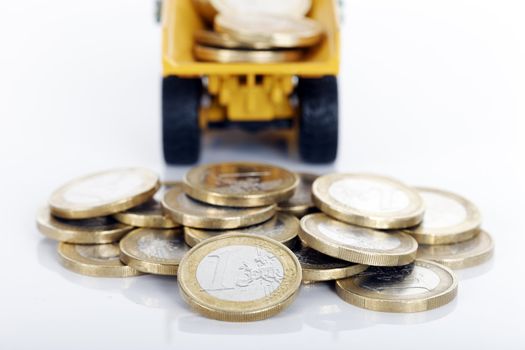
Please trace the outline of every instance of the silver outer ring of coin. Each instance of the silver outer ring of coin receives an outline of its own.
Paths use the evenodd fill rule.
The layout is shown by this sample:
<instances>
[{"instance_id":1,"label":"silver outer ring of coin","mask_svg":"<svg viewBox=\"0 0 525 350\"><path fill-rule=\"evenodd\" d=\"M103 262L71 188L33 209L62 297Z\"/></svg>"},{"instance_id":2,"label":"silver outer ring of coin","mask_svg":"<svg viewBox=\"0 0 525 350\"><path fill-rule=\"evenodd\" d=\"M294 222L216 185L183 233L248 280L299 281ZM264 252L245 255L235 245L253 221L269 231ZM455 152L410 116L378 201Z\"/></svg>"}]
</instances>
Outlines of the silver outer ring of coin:
<instances>
[{"instance_id":1,"label":"silver outer ring of coin","mask_svg":"<svg viewBox=\"0 0 525 350\"><path fill-rule=\"evenodd\" d=\"M411 228L405 230L406 233L411 234L420 244L443 244L456 243L471 239L480 232L481 222L481 215L478 208L471 202L465 198L451 192L435 189L423 187L415 187L420 192L426 192L441 196L454 201L463 206L467 214L466 220L460 224L451 227L435 228L429 228L424 226L424 217L421 225Z\"/></svg>"},{"instance_id":2,"label":"silver outer ring of coin","mask_svg":"<svg viewBox=\"0 0 525 350\"><path fill-rule=\"evenodd\" d=\"M269 221L274 219L270 218L269 220L255 225L237 229L225 230L212 230L198 229L190 227L184 227L184 239L187 245L192 247L208 239L219 236L223 234L235 233L236 234L253 234L249 231L255 226L261 226L265 225ZM285 235L282 235L279 240L265 235L258 235L271 238L289 247L295 243L295 239L300 229L300 224L297 218L288 214L278 213L276 214L285 224L290 226ZM278 218L274 216L275 220Z\"/></svg>"},{"instance_id":3,"label":"silver outer ring of coin","mask_svg":"<svg viewBox=\"0 0 525 350\"><path fill-rule=\"evenodd\" d=\"M291 13L282 13L282 15L290 16L294 18L300 18L305 16L310 10L312 6L312 0L302 0L300 6L296 7ZM209 0L208 2L219 12L230 13L235 12L239 12L235 7L228 3L228 0ZM271 12L269 13L262 12L261 15L265 15L272 14ZM275 15L276 13L272 13Z\"/></svg>"},{"instance_id":4,"label":"silver outer ring of coin","mask_svg":"<svg viewBox=\"0 0 525 350\"><path fill-rule=\"evenodd\" d=\"M414 238L407 234L397 231L389 233L372 229L355 226L357 229L368 231L372 234L391 235L396 235L400 241L405 247L405 249L396 251L386 251L350 246L344 246L336 242L321 238L314 232L310 232L307 226L308 220L331 220L336 224L344 226L353 226L350 224L344 223L331 218L322 213L314 213L303 217L300 222L301 229L299 235L302 242L305 242L305 246L312 248L324 254L347 261L366 265L379 266L399 266L408 264L414 261L416 257L418 244Z\"/></svg>"},{"instance_id":5,"label":"silver outer ring of coin","mask_svg":"<svg viewBox=\"0 0 525 350\"><path fill-rule=\"evenodd\" d=\"M454 272L448 268L434 262L419 259L415 261L416 266L424 266L433 270L439 277L446 276L450 279L451 283L442 287L440 292L434 295L420 296L419 298L407 299L399 298L401 299L390 298L386 295L376 292L372 292L364 295L359 292L360 287L355 287L354 281L359 278L359 275L336 281L336 292L342 299L351 304L358 307L375 311L405 313L410 313L430 310L448 304L457 296L458 280ZM443 283L443 279L440 278L438 286Z\"/></svg>"},{"instance_id":6,"label":"silver outer ring of coin","mask_svg":"<svg viewBox=\"0 0 525 350\"><path fill-rule=\"evenodd\" d=\"M196 44L194 47L194 55L198 60L210 62L231 63L265 63L288 62L292 62L300 60L303 55L303 51L295 49L274 51L270 50L240 50L225 48L220 48Z\"/></svg>"},{"instance_id":7,"label":"silver outer ring of coin","mask_svg":"<svg viewBox=\"0 0 525 350\"><path fill-rule=\"evenodd\" d=\"M486 231L482 230L477 236L470 240L474 242L479 242L475 249L457 254L439 254L439 252L434 253L431 251L449 248L452 249L456 246L464 245L469 243L469 241L465 241L453 244L441 245L420 245L418 251L418 259L430 260L448 267L452 269L460 269L472 267L479 265L491 259L494 254L494 241L490 235Z\"/></svg>"},{"instance_id":8,"label":"silver outer ring of coin","mask_svg":"<svg viewBox=\"0 0 525 350\"><path fill-rule=\"evenodd\" d=\"M226 33L222 33L209 30L201 29L202 30L197 30L194 34L195 41L200 44L204 46L209 46L221 48L232 49L243 49L264 50L268 50L273 49L273 47L264 42L259 41L255 42L243 42L236 39L232 37Z\"/></svg>"},{"instance_id":9,"label":"silver outer ring of coin","mask_svg":"<svg viewBox=\"0 0 525 350\"><path fill-rule=\"evenodd\" d=\"M378 229L398 229L412 227L421 223L424 215L424 205L422 200L417 191L394 179L378 175L367 174L333 173L321 176L314 181L312 188L313 201L320 210L329 215L343 222L360 226ZM330 185L346 178L359 178L371 181L376 181L386 183L396 187L407 195L410 202L409 207L394 213L381 213L365 212L358 209L349 207L331 197L328 193Z\"/></svg>"},{"instance_id":10,"label":"silver outer ring of coin","mask_svg":"<svg viewBox=\"0 0 525 350\"><path fill-rule=\"evenodd\" d=\"M141 168L119 168L99 172L73 179L53 192L49 200L49 206L52 214L59 217L67 219L83 219L109 215L120 212L141 204L152 198L160 187L160 182L158 176L149 169ZM132 193L124 195L117 199L109 201L109 200L101 201L102 203L95 205L82 204L70 202L64 197L64 193L73 187L89 179L108 174L121 172L135 172L140 173L143 178L146 185Z\"/></svg>"},{"instance_id":11,"label":"silver outer ring of coin","mask_svg":"<svg viewBox=\"0 0 525 350\"><path fill-rule=\"evenodd\" d=\"M277 208L278 211L292 214L299 218L317 210L317 209L310 196L310 203L306 203L294 205L294 204L289 202L294 199L295 193L289 200L282 202L278 203ZM301 183L305 181L312 183L320 176L316 174L306 173L297 173L300 179L300 183L296 191L301 187Z\"/></svg>"}]
</instances>

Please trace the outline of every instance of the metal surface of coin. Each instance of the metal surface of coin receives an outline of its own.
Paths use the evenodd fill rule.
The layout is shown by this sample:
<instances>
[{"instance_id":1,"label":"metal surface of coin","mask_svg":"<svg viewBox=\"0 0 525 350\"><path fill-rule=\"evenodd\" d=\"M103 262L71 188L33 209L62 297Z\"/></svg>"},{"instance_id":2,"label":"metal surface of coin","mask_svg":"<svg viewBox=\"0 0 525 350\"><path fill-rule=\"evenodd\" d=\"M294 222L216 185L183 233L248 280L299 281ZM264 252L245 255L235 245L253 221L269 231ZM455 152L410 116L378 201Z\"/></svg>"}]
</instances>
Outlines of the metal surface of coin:
<instances>
[{"instance_id":1,"label":"metal surface of coin","mask_svg":"<svg viewBox=\"0 0 525 350\"><path fill-rule=\"evenodd\" d=\"M217 13L217 10L213 5L210 0L192 0L193 4L200 16L204 19L209 23L213 23L213 21Z\"/></svg>"},{"instance_id":2,"label":"metal surface of coin","mask_svg":"<svg viewBox=\"0 0 525 350\"><path fill-rule=\"evenodd\" d=\"M226 233L249 234L257 235L267 237L275 240L286 245L292 244L299 231L299 220L295 217L287 214L279 213L269 220L259 224L239 229L231 230L203 230L187 227L184 228L184 239L188 245L193 246L203 241Z\"/></svg>"},{"instance_id":3,"label":"metal surface of coin","mask_svg":"<svg viewBox=\"0 0 525 350\"><path fill-rule=\"evenodd\" d=\"M62 264L68 269L79 274L97 277L127 277L140 275L140 272L132 268L121 263L119 258L120 254L119 245L115 243L95 245L79 245L60 242L58 246L58 251Z\"/></svg>"},{"instance_id":4,"label":"metal surface of coin","mask_svg":"<svg viewBox=\"0 0 525 350\"><path fill-rule=\"evenodd\" d=\"M294 215L300 218L305 215L311 212L317 210L315 206L312 199L312 184L319 175L303 173L299 173L300 182L294 193L292 197L286 201L278 203L277 210L283 212L289 213Z\"/></svg>"},{"instance_id":5,"label":"metal surface of coin","mask_svg":"<svg viewBox=\"0 0 525 350\"><path fill-rule=\"evenodd\" d=\"M307 215L300 220L301 230L299 234L302 241L306 242L307 246L330 256L355 263L377 266L395 266L408 264L415 259L418 245L414 238L402 232L385 232L344 223L331 218L321 213Z\"/></svg>"},{"instance_id":6,"label":"metal surface of coin","mask_svg":"<svg viewBox=\"0 0 525 350\"><path fill-rule=\"evenodd\" d=\"M481 224L481 214L475 205L466 199L458 195L448 192L440 190L427 188L416 188L423 200L425 207L425 212L422 223L418 226L413 228L407 229L406 232L412 235L419 243L426 244L444 244L461 242L470 239L479 233Z\"/></svg>"},{"instance_id":7,"label":"metal surface of coin","mask_svg":"<svg viewBox=\"0 0 525 350\"><path fill-rule=\"evenodd\" d=\"M123 236L134 228L133 227L119 223L111 217L106 216L88 219L73 220L57 218L51 215L48 207L42 207L37 214L37 227L40 232L47 237L59 241L80 244L98 244L116 242Z\"/></svg>"},{"instance_id":8,"label":"metal surface of coin","mask_svg":"<svg viewBox=\"0 0 525 350\"><path fill-rule=\"evenodd\" d=\"M408 187L394 179L377 175L357 174L338 174L334 173L319 177L313 184L312 189L314 203L325 213L342 221L361 226L380 229L391 229L413 227L422 221L424 210L423 201L415 189Z\"/></svg>"},{"instance_id":9,"label":"metal surface of coin","mask_svg":"<svg viewBox=\"0 0 525 350\"><path fill-rule=\"evenodd\" d=\"M192 199L185 194L181 184L172 187L165 195L162 201L162 205L165 212L169 214L174 221L190 227L210 229L230 229L244 227L257 224L266 221L274 215L275 211L275 205L252 208L242 208L222 207L211 205L198 201Z\"/></svg>"},{"instance_id":10,"label":"metal surface of coin","mask_svg":"<svg viewBox=\"0 0 525 350\"><path fill-rule=\"evenodd\" d=\"M385 278L384 269L380 274L373 270L367 270L355 276L336 281L336 292L342 299L351 304L359 307L377 311L392 312L416 312L430 310L446 304L453 300L457 294L457 279L454 273L446 267L433 262L422 260L416 260L410 273L397 278Z\"/></svg>"},{"instance_id":11,"label":"metal surface of coin","mask_svg":"<svg viewBox=\"0 0 525 350\"><path fill-rule=\"evenodd\" d=\"M165 229L180 227L180 224L174 222L170 217L163 213L161 204L157 199L153 198L148 201L140 205L127 210L127 211L115 214L112 216L117 220L122 223L137 227L152 228L167 228Z\"/></svg>"},{"instance_id":12,"label":"metal surface of coin","mask_svg":"<svg viewBox=\"0 0 525 350\"><path fill-rule=\"evenodd\" d=\"M210 164L193 167L184 177L184 191L191 197L210 204L225 206L244 207L255 207L272 204L290 198L293 194L299 182L297 175L285 169L271 165L239 162Z\"/></svg>"},{"instance_id":13,"label":"metal surface of coin","mask_svg":"<svg viewBox=\"0 0 525 350\"><path fill-rule=\"evenodd\" d=\"M123 211L143 203L151 198L160 186L158 176L149 170L140 168L122 168L96 173L72 180L55 191L49 200L50 209L53 215L69 219L82 219L108 215Z\"/></svg>"},{"instance_id":14,"label":"metal surface of coin","mask_svg":"<svg viewBox=\"0 0 525 350\"><path fill-rule=\"evenodd\" d=\"M251 1L241 0L209 0L216 10L223 13L236 13L240 15L248 14L261 15L271 15L291 17L300 18L306 15L312 6L311 0L285 0L287 1L277 0Z\"/></svg>"},{"instance_id":15,"label":"metal surface of coin","mask_svg":"<svg viewBox=\"0 0 525 350\"><path fill-rule=\"evenodd\" d=\"M179 274L178 278L181 294L193 309L207 317L228 321L253 321L267 318L279 312L292 302L297 292L301 282L301 268L299 262L293 253L283 245L269 238L254 235L226 234L207 240L191 249L183 259L179 267Z\"/></svg>"},{"instance_id":16,"label":"metal surface of coin","mask_svg":"<svg viewBox=\"0 0 525 350\"><path fill-rule=\"evenodd\" d=\"M301 50L281 50L277 51L273 50L246 50L226 49L201 45L194 45L194 54L197 59L203 61L227 63L237 63L244 62L261 63L290 62L297 61L302 57L303 53Z\"/></svg>"},{"instance_id":17,"label":"metal surface of coin","mask_svg":"<svg viewBox=\"0 0 525 350\"><path fill-rule=\"evenodd\" d=\"M317 44L322 38L324 32L323 28L317 21L307 18L293 18L278 16L265 16L249 14L237 15L230 13L219 13L216 17L214 22L216 31L227 33L234 38L243 42L263 42L273 47L284 48L289 48L308 47Z\"/></svg>"},{"instance_id":18,"label":"metal surface of coin","mask_svg":"<svg viewBox=\"0 0 525 350\"><path fill-rule=\"evenodd\" d=\"M304 247L298 244L292 249L301 264L303 276L303 283L333 280L349 277L359 273L367 269L368 265L357 264L334 258L307 247Z\"/></svg>"},{"instance_id":19,"label":"metal surface of coin","mask_svg":"<svg viewBox=\"0 0 525 350\"><path fill-rule=\"evenodd\" d=\"M481 231L477 236L469 240L457 243L440 245L419 245L417 257L421 259L431 260L446 266L450 268L457 269L465 268L479 265L487 261L493 256L494 250L494 242L491 236L486 231Z\"/></svg>"},{"instance_id":20,"label":"metal surface of coin","mask_svg":"<svg viewBox=\"0 0 525 350\"><path fill-rule=\"evenodd\" d=\"M250 42L243 42L236 39L232 37L226 33L221 33L209 30L197 30L194 35L196 42L205 46L219 47L223 48L236 49L246 49L265 50L272 49L272 46L265 42L258 42L254 41Z\"/></svg>"},{"instance_id":21,"label":"metal surface of coin","mask_svg":"<svg viewBox=\"0 0 525 350\"><path fill-rule=\"evenodd\" d=\"M171 230L142 228L131 232L121 240L120 245L121 254L120 258L122 262L142 272L164 275L176 275L180 261L190 248L185 243L181 229Z\"/></svg>"}]
</instances>

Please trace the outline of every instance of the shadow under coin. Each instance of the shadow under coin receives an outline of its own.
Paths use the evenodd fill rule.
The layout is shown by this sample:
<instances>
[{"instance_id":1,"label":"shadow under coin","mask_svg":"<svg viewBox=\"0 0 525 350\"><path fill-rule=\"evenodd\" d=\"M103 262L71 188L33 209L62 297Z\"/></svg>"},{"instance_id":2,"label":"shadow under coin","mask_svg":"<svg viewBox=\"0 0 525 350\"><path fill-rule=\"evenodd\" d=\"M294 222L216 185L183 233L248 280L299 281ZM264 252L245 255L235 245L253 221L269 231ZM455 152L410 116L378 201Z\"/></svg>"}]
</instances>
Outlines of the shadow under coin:
<instances>
[{"instance_id":1,"label":"shadow under coin","mask_svg":"<svg viewBox=\"0 0 525 350\"><path fill-rule=\"evenodd\" d=\"M469 268L453 270L456 274L459 280L466 280L482 276L492 270L495 264L495 258L493 255L489 260L477 266L471 267Z\"/></svg>"},{"instance_id":2,"label":"shadow under coin","mask_svg":"<svg viewBox=\"0 0 525 350\"><path fill-rule=\"evenodd\" d=\"M138 279L133 279L126 289L122 290L123 295L129 300L136 304L142 305L147 307L163 309L167 310L184 307L184 303L179 294L178 286L176 277L171 276L145 275Z\"/></svg>"}]
</instances>

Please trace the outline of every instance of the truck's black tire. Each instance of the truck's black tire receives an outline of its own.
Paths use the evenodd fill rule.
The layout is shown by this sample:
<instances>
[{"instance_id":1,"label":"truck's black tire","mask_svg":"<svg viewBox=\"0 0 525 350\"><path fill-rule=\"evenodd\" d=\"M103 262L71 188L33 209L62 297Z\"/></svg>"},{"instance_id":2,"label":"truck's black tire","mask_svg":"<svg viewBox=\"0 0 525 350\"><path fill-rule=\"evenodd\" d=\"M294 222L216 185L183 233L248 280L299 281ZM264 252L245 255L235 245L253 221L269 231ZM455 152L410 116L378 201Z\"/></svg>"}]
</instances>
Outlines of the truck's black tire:
<instances>
[{"instance_id":1,"label":"truck's black tire","mask_svg":"<svg viewBox=\"0 0 525 350\"><path fill-rule=\"evenodd\" d=\"M186 79L173 76L168 76L163 79L162 90L162 123L163 143L164 159L169 164L193 164L199 159L201 141L199 123L199 112L201 96L203 87L201 79Z\"/></svg>"},{"instance_id":2,"label":"truck's black tire","mask_svg":"<svg viewBox=\"0 0 525 350\"><path fill-rule=\"evenodd\" d=\"M299 100L300 107L299 124L299 150L300 156L304 161L312 163L329 163L334 161L337 156L338 140L338 95L337 78L334 76L327 76L320 78L300 78L297 87L297 93Z\"/></svg>"}]
</instances>

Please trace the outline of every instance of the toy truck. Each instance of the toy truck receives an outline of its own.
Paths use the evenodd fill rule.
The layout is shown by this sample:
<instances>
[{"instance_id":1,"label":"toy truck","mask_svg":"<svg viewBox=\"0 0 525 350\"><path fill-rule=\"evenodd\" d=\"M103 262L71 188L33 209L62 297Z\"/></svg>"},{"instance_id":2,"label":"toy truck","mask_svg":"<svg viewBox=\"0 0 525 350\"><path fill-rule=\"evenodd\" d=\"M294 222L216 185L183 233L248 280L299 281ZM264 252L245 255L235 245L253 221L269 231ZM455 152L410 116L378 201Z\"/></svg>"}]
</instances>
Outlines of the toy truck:
<instances>
[{"instance_id":1,"label":"toy truck","mask_svg":"<svg viewBox=\"0 0 525 350\"><path fill-rule=\"evenodd\" d=\"M263 128L281 129L290 142L297 142L299 154L302 160L312 163L330 163L336 158L338 141L338 99L337 76L339 69L339 19L335 0L312 0L312 7L307 16L320 22L326 31L321 43L307 50L301 61L281 63L221 63L196 61L193 54L194 32L206 26L190 0L164 0L162 7L162 52L163 72L162 95L162 126L164 158L168 164L193 164L199 159L202 132L217 127L236 126L249 130L259 130ZM209 96L207 105L201 103L203 95Z\"/></svg>"}]
</instances>

